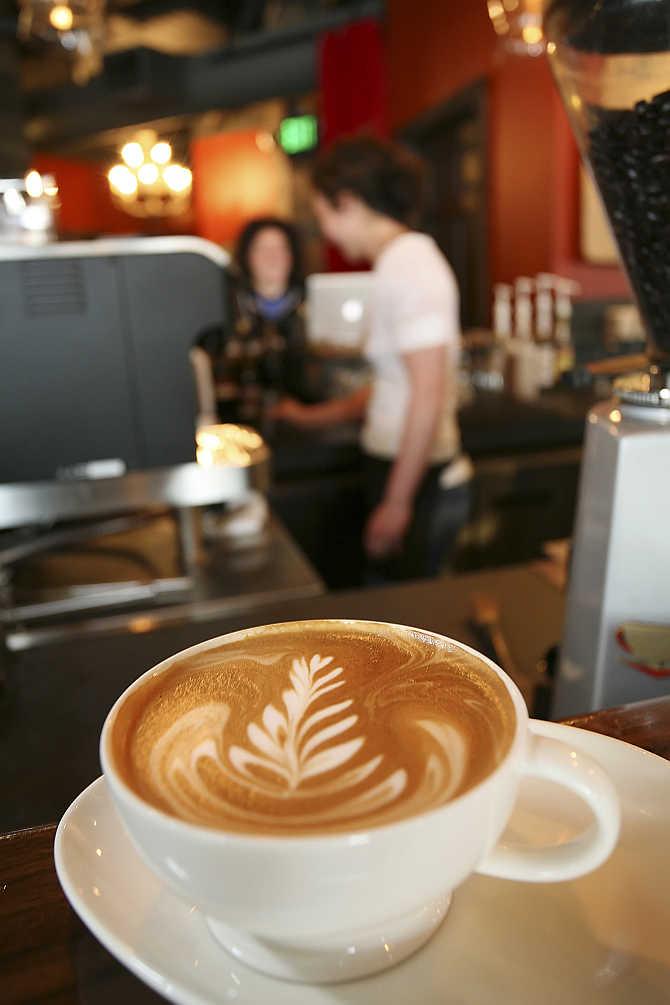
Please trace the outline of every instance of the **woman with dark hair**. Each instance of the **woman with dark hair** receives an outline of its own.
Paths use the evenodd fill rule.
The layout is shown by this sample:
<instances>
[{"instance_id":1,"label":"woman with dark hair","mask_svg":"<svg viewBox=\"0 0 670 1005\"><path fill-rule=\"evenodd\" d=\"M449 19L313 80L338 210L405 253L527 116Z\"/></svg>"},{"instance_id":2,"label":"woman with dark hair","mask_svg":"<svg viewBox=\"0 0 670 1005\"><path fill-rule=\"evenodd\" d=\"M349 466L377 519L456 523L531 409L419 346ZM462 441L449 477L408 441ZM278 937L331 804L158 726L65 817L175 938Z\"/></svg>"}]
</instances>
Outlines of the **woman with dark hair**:
<instances>
[{"instance_id":1,"label":"woman with dark hair","mask_svg":"<svg viewBox=\"0 0 670 1005\"><path fill-rule=\"evenodd\" d=\"M364 542L371 565L371 579L406 579L437 574L469 512L469 465L460 453L460 439L457 421L457 372L460 346L459 295L454 274L433 239L416 230L424 210L426 187L423 162L403 148L368 136L341 140L322 155L313 171L313 207L323 233L352 261L365 259L373 266L374 282L370 308L370 327L366 350L372 373L372 383L352 396L309 407L292 400L281 401L274 414L303 427L317 427L357 417L364 418L362 438L368 511Z\"/></svg>"},{"instance_id":2,"label":"woman with dark hair","mask_svg":"<svg viewBox=\"0 0 670 1005\"><path fill-rule=\"evenodd\" d=\"M299 241L295 227L282 219L269 216L251 220L239 236L235 256L236 273L231 290L231 326L227 329L211 328L201 333L191 354L196 380L200 421L239 421L260 424L268 407L286 393L302 400L305 396L305 342L302 315L304 288Z\"/></svg>"},{"instance_id":3,"label":"woman with dark hair","mask_svg":"<svg viewBox=\"0 0 670 1005\"><path fill-rule=\"evenodd\" d=\"M277 217L267 216L253 219L245 227L238 238L235 254L236 266L247 290L255 291L263 299L264 293L261 287L265 286L270 292L270 301L278 287L280 295L290 289L302 292L304 285L301 248L296 228L290 223ZM285 271L289 268L288 277Z\"/></svg>"}]
</instances>

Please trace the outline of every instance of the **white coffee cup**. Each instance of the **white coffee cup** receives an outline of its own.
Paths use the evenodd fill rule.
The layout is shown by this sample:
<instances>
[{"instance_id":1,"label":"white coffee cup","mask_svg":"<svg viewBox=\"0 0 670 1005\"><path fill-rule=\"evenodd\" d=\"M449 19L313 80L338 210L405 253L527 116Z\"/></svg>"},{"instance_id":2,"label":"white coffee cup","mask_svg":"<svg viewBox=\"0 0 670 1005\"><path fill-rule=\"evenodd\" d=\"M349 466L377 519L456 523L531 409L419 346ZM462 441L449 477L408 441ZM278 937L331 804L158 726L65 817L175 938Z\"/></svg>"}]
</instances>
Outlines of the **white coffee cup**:
<instances>
[{"instance_id":1,"label":"white coffee cup","mask_svg":"<svg viewBox=\"0 0 670 1005\"><path fill-rule=\"evenodd\" d=\"M591 871L605 861L616 844L620 822L619 802L612 784L597 762L546 735L542 722L530 720L522 696L513 681L493 663L465 645L433 635L477 658L501 678L514 706L516 721L512 746L496 769L470 790L438 808L386 825L321 836L273 836L228 833L182 821L146 803L127 786L114 764L110 741L115 715L128 696L150 677L166 671L176 660L245 637L250 632L239 632L195 646L166 660L139 678L115 703L104 724L100 746L102 766L116 806L132 840L148 866L180 896L200 908L214 937L236 958L271 975L297 981L320 982L356 979L398 963L428 940L445 917L452 891L474 871L492 876L534 882L569 880ZM511 848L497 843L510 818L523 776L531 776L564 786L587 803L595 819L587 831L568 843L542 848Z\"/></svg>"}]
</instances>

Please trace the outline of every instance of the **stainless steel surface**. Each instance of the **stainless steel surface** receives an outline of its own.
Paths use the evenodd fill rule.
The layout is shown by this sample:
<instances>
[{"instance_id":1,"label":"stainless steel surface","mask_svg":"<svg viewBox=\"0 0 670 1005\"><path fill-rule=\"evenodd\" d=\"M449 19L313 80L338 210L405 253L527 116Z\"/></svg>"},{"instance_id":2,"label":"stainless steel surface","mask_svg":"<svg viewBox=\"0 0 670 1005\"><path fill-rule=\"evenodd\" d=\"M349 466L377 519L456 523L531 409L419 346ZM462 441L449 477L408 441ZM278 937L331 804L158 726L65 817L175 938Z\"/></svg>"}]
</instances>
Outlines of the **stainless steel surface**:
<instances>
[{"instance_id":1,"label":"stainless steel surface","mask_svg":"<svg viewBox=\"0 0 670 1005\"><path fill-rule=\"evenodd\" d=\"M165 606L139 607L131 611L102 617L28 626L17 624L7 629L5 643L10 650L19 651L57 641L101 634L145 633L158 628L240 614L268 604L319 596L325 593L325 587L321 579L278 520L272 516L265 536L246 546L220 544L209 549L194 575L191 601Z\"/></svg>"},{"instance_id":2,"label":"stainless steel surface","mask_svg":"<svg viewBox=\"0 0 670 1005\"><path fill-rule=\"evenodd\" d=\"M69 526L35 535L4 547L0 548L0 567L6 567L31 556L72 543L80 544L87 539L125 531L141 526L149 520L153 518L153 514L131 514L133 515L119 517L74 526Z\"/></svg>"},{"instance_id":3,"label":"stainless steel surface","mask_svg":"<svg viewBox=\"0 0 670 1005\"><path fill-rule=\"evenodd\" d=\"M37 248L0 242L0 260L8 261L35 258L73 258L103 256L116 256L171 253L194 253L208 258L215 264L223 268L230 264L230 255L223 249L210 241L194 236L105 238L88 241L70 242L59 242L43 245Z\"/></svg>"},{"instance_id":4,"label":"stainless steel surface","mask_svg":"<svg viewBox=\"0 0 670 1005\"><path fill-rule=\"evenodd\" d=\"M648 667L625 647L625 627L633 622L662 627L670 622L668 602L668 571L670 567L670 535L667 530L670 491L670 416L665 409L630 408L614 400L596 406L589 414L568 594L566 626L563 640L560 671L556 684L553 716L558 718L638 700L654 698L667 693L670 678Z\"/></svg>"},{"instance_id":5,"label":"stainless steel surface","mask_svg":"<svg viewBox=\"0 0 670 1005\"><path fill-rule=\"evenodd\" d=\"M29 482L17 484L0 484L0 530L42 523L106 515L159 506L180 508L209 505L241 498L251 489L266 491L269 484L269 450L264 446L255 453L254 463L245 467L202 467L195 463L135 472L116 478L54 482Z\"/></svg>"},{"instance_id":6,"label":"stainless steel surface","mask_svg":"<svg viewBox=\"0 0 670 1005\"><path fill-rule=\"evenodd\" d=\"M58 596L47 596L34 603L18 605L0 612L0 621L10 625L39 618L43 619L106 607L120 606L140 602L164 602L175 594L182 595L187 594L193 589L193 580L189 577L176 577L168 579L156 579L149 582L120 582L93 584L61 590Z\"/></svg>"},{"instance_id":7,"label":"stainless steel surface","mask_svg":"<svg viewBox=\"0 0 670 1005\"><path fill-rule=\"evenodd\" d=\"M194 575L197 571L199 560L201 556L202 542L202 536L201 515L200 511L194 508L186 508L182 507L177 510L182 563L185 571L190 575Z\"/></svg>"},{"instance_id":8,"label":"stainless steel surface","mask_svg":"<svg viewBox=\"0 0 670 1005\"><path fill-rule=\"evenodd\" d=\"M654 408L670 411L670 370L666 371L653 363L648 370L625 375L617 379L614 383L614 389L624 403L647 409Z\"/></svg>"}]
</instances>

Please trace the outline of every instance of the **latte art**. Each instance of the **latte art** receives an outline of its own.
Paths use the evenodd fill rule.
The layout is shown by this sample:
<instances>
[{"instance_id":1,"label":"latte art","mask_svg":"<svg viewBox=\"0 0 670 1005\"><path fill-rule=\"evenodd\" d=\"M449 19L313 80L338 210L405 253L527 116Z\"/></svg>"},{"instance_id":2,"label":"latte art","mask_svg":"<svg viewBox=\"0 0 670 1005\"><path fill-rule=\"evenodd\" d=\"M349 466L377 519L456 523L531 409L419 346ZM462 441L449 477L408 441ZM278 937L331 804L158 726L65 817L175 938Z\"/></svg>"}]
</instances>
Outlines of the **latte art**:
<instances>
[{"instance_id":1,"label":"latte art","mask_svg":"<svg viewBox=\"0 0 670 1005\"><path fill-rule=\"evenodd\" d=\"M352 706L352 699L328 704L309 714L309 708L334 689L344 685L341 667L320 673L332 663L332 658L315 655L308 661L302 657L294 660L290 675L291 687L283 692L284 712L270 704L263 709L261 726L254 722L247 726L248 747L233 745L227 749L216 737L224 738L230 710L224 703L198 707L180 717L155 746L150 757L151 780L156 790L162 790L176 815L199 822L205 805L215 819L218 811L236 815L235 808L219 798L203 784L201 777L202 759L208 759L231 784L247 786L251 796L300 800L332 800L334 804L320 813L323 821L346 817L362 809L379 809L399 796L407 785L407 774L402 768L360 795L351 798L349 792L374 774L383 760L382 754L354 767L347 767L366 741L360 736L333 744L333 739L347 732L358 722L358 716L343 714ZM311 817L294 812L291 823L308 823ZM244 818L251 819L252 813L245 811ZM315 729L327 719L329 724ZM253 814L261 823L264 817Z\"/></svg>"},{"instance_id":2,"label":"latte art","mask_svg":"<svg viewBox=\"0 0 670 1005\"><path fill-rule=\"evenodd\" d=\"M183 658L130 694L120 709L111 735L115 759L128 784L148 802L184 820L227 830L264 833L305 833L375 826L439 806L485 777L498 764L512 740L514 713L503 684L481 662L460 649L426 635L382 626L356 626L325 622L271 627Z\"/></svg>"},{"instance_id":3,"label":"latte art","mask_svg":"<svg viewBox=\"0 0 670 1005\"><path fill-rule=\"evenodd\" d=\"M347 682L341 678L343 671L340 666L325 672L334 658L315 655L308 661L303 657L294 659L290 676L291 689L284 690L282 696L285 711L279 711L271 704L265 707L262 716L262 726L252 723L246 728L249 742L261 753L250 753L240 746L231 747L229 757L234 766L252 782L258 781L258 772L253 768L260 768L280 778L280 789L295 790L309 778L332 771L349 761L365 742L360 736L319 751L330 739L350 730L358 721L358 715L342 716L352 706L352 699L327 704L318 711L308 715L309 710L318 700ZM307 735L318 724L335 717L335 721Z\"/></svg>"}]
</instances>

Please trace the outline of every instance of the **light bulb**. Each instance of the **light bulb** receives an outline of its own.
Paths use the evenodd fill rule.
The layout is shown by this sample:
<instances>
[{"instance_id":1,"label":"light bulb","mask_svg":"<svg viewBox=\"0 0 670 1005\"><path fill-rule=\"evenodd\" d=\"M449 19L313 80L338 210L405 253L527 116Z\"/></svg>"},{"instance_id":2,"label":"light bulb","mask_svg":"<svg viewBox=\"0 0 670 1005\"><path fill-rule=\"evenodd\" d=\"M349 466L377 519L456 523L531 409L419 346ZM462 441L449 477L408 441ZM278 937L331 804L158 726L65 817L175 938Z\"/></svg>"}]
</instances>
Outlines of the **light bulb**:
<instances>
[{"instance_id":1,"label":"light bulb","mask_svg":"<svg viewBox=\"0 0 670 1005\"><path fill-rule=\"evenodd\" d=\"M172 149L169 143L165 141L160 141L155 143L150 152L151 159L157 164L164 165L168 163L172 156Z\"/></svg>"},{"instance_id":2,"label":"light bulb","mask_svg":"<svg viewBox=\"0 0 670 1005\"><path fill-rule=\"evenodd\" d=\"M176 193L181 193L186 191L190 188L192 181L192 172L187 168L178 164L170 164L163 170L163 179L170 190Z\"/></svg>"},{"instance_id":3,"label":"light bulb","mask_svg":"<svg viewBox=\"0 0 670 1005\"><path fill-rule=\"evenodd\" d=\"M52 27L58 31L68 32L72 27L74 18L73 13L70 7L64 4L55 4L49 13L49 21Z\"/></svg>"},{"instance_id":4,"label":"light bulb","mask_svg":"<svg viewBox=\"0 0 670 1005\"><path fill-rule=\"evenodd\" d=\"M543 37L543 33L542 28L536 25L525 25L522 30L522 37L524 42L528 45L536 45L542 41Z\"/></svg>"},{"instance_id":5,"label":"light bulb","mask_svg":"<svg viewBox=\"0 0 670 1005\"><path fill-rule=\"evenodd\" d=\"M141 183L148 186L153 185L158 180L159 172L155 164L151 163L145 163L138 169L138 178Z\"/></svg>"},{"instance_id":6,"label":"light bulb","mask_svg":"<svg viewBox=\"0 0 670 1005\"><path fill-rule=\"evenodd\" d=\"M22 193L15 189L9 189L4 192L3 199L5 207L8 213L14 216L19 215L26 209L26 203Z\"/></svg>"},{"instance_id":7,"label":"light bulb","mask_svg":"<svg viewBox=\"0 0 670 1005\"><path fill-rule=\"evenodd\" d=\"M121 150L121 156L126 165L131 168L138 168L144 161L144 152L141 145L136 140L125 144Z\"/></svg>"},{"instance_id":8,"label":"light bulb","mask_svg":"<svg viewBox=\"0 0 670 1005\"><path fill-rule=\"evenodd\" d=\"M108 179L111 187L122 196L131 196L137 191L137 180L133 174L125 164L117 164L112 167L108 173Z\"/></svg>"},{"instance_id":9,"label":"light bulb","mask_svg":"<svg viewBox=\"0 0 670 1005\"><path fill-rule=\"evenodd\" d=\"M30 170L25 177L25 185L27 193L31 198L36 199L41 197L44 192L44 188L41 175L35 170Z\"/></svg>"}]
</instances>

